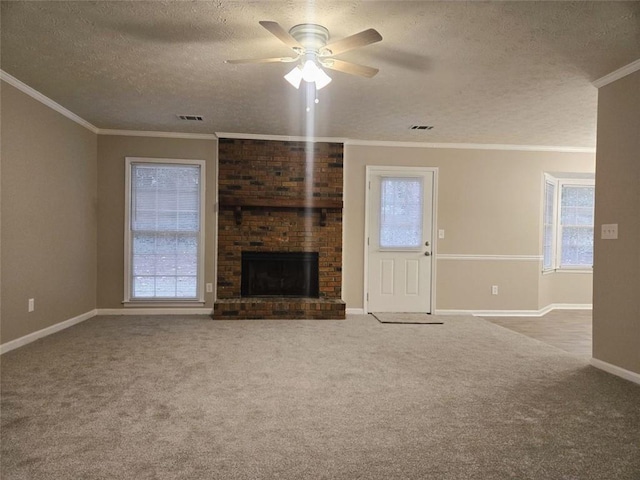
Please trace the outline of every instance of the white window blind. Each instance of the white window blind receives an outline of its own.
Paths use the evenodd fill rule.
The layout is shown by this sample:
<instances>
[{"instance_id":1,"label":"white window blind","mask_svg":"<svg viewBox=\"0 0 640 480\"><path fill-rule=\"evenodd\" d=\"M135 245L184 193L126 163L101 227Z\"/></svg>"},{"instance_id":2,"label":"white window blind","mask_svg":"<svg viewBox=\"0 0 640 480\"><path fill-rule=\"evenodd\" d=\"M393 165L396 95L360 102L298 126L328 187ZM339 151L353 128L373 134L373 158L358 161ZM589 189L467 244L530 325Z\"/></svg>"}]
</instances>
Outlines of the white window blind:
<instances>
[{"instance_id":1,"label":"white window blind","mask_svg":"<svg viewBox=\"0 0 640 480\"><path fill-rule=\"evenodd\" d=\"M144 162L130 162L129 246L129 300L199 300L200 287L201 225L202 169L200 165Z\"/></svg>"}]
</instances>

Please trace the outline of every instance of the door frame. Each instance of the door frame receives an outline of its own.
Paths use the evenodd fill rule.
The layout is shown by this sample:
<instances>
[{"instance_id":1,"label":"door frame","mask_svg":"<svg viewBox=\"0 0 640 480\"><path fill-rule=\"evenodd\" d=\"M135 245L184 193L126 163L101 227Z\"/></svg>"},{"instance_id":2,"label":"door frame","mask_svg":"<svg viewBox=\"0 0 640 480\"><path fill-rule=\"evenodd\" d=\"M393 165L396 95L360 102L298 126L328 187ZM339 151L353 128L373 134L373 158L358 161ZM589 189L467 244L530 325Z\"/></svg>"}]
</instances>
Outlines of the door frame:
<instances>
[{"instance_id":1,"label":"door frame","mask_svg":"<svg viewBox=\"0 0 640 480\"><path fill-rule=\"evenodd\" d=\"M383 172L396 172L400 175L414 173L433 173L432 203L432 210L431 214L432 222L432 246L431 253L432 257L431 268L431 313L433 314L436 310L436 281L437 259L437 241L438 237L437 218L438 180L438 167L417 167L366 165L366 171L365 196L365 211L364 234L363 244L364 248L364 273L363 308L364 314L368 314L368 295L369 247L368 242L370 221L369 217L370 213L370 206L371 198L370 193L371 177L376 174Z\"/></svg>"}]
</instances>

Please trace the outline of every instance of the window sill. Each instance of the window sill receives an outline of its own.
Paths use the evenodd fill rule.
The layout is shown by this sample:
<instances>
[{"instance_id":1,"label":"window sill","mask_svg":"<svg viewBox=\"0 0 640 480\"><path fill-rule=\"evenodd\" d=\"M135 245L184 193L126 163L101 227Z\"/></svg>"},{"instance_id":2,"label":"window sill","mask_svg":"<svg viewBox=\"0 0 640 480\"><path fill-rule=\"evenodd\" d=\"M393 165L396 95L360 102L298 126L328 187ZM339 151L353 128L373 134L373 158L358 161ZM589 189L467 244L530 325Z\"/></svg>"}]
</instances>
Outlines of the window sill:
<instances>
[{"instance_id":1,"label":"window sill","mask_svg":"<svg viewBox=\"0 0 640 480\"><path fill-rule=\"evenodd\" d=\"M164 307L168 308L175 307L203 307L206 302L198 300L184 301L174 301L160 300L156 301L146 300L130 300L128 301L123 301L122 303L125 308L148 307L156 307L160 308Z\"/></svg>"},{"instance_id":2,"label":"window sill","mask_svg":"<svg viewBox=\"0 0 640 480\"><path fill-rule=\"evenodd\" d=\"M541 275L547 275L556 273L563 274L593 274L593 268L586 269L578 268L574 269L562 268L557 268L559 269L543 270Z\"/></svg>"}]
</instances>

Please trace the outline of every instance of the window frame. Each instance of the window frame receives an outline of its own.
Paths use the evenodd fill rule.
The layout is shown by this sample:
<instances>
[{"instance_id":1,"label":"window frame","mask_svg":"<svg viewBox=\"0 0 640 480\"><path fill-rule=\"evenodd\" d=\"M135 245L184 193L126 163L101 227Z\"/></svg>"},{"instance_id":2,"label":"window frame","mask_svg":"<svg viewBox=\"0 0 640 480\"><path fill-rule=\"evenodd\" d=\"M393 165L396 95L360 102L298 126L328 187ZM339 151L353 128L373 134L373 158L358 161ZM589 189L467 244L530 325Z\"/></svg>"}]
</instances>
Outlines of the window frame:
<instances>
[{"instance_id":1,"label":"window frame","mask_svg":"<svg viewBox=\"0 0 640 480\"><path fill-rule=\"evenodd\" d=\"M589 174L589 176L578 175L570 176L555 176L544 172L543 190L542 237L541 245L542 249L542 273L545 274L556 272L567 273L592 273L594 266L578 265L574 266L568 265L562 265L561 261L562 257L562 236L561 219L562 207L561 203L563 187L568 186L588 186L595 187L595 178ZM545 235L546 193L546 188L547 184L553 184L555 189L553 200L553 215L552 234L551 263L550 267L545 266L544 245ZM595 233L595 217L593 228Z\"/></svg>"},{"instance_id":2,"label":"window frame","mask_svg":"<svg viewBox=\"0 0 640 480\"><path fill-rule=\"evenodd\" d=\"M190 159L149 158L144 157L125 157L125 199L124 232L124 299L122 303L126 306L188 306L205 305L205 287L204 283L205 267L204 259L205 253L205 202L206 164L205 160ZM200 167L199 200L199 230L198 234L197 287L196 298L191 299L173 298L132 298L132 231L131 226L132 176L132 164L184 165Z\"/></svg>"},{"instance_id":3,"label":"window frame","mask_svg":"<svg viewBox=\"0 0 640 480\"><path fill-rule=\"evenodd\" d=\"M557 249L558 211L558 180L554 177L546 173L544 174L543 193L542 235L542 272L552 272L556 270ZM551 210L552 211L551 226L550 265L546 267L545 254L545 226L547 225L545 216L547 211L547 198L546 191L547 185L553 186L554 190L552 200L553 204Z\"/></svg>"}]
</instances>

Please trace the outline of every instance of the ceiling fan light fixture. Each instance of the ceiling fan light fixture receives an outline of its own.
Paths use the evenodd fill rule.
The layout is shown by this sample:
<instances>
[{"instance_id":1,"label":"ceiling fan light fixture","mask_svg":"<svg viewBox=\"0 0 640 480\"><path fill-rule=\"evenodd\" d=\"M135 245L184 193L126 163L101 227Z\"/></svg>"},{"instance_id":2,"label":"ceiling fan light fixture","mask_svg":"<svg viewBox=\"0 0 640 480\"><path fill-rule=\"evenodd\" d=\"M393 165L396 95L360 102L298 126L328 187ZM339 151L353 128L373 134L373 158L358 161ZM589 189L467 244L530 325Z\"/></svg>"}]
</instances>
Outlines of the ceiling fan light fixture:
<instances>
[{"instance_id":1,"label":"ceiling fan light fixture","mask_svg":"<svg viewBox=\"0 0 640 480\"><path fill-rule=\"evenodd\" d=\"M289 83L297 89L299 89L302 80L309 83L314 83L317 90L322 88L329 84L332 80L313 60L308 60L301 66L297 66L286 75L284 77Z\"/></svg>"},{"instance_id":2,"label":"ceiling fan light fixture","mask_svg":"<svg viewBox=\"0 0 640 480\"><path fill-rule=\"evenodd\" d=\"M316 77L319 75L320 69L313 60L306 60L302 68L302 78L307 82L311 83L316 81Z\"/></svg>"},{"instance_id":3,"label":"ceiling fan light fixture","mask_svg":"<svg viewBox=\"0 0 640 480\"><path fill-rule=\"evenodd\" d=\"M322 89L333 80L324 72L323 67L353 75L357 75L370 78L378 73L378 69L355 64L333 58L336 55L381 41L382 37L375 29L371 28L328 44L329 32L326 27L316 24L297 24L287 32L275 21L260 21L259 24L280 40L285 45L293 50L296 56L251 59L225 60L229 64L256 63L301 62L284 77L294 88L299 89L302 80L314 84L316 90Z\"/></svg>"},{"instance_id":4,"label":"ceiling fan light fixture","mask_svg":"<svg viewBox=\"0 0 640 480\"><path fill-rule=\"evenodd\" d=\"M318 67L318 72L315 79L316 89L319 90L327 85L332 81L331 77L328 76L325 71L319 68Z\"/></svg>"},{"instance_id":5,"label":"ceiling fan light fixture","mask_svg":"<svg viewBox=\"0 0 640 480\"><path fill-rule=\"evenodd\" d=\"M296 66L287 74L284 77L294 88L299 89L301 82L303 78L303 73L299 66Z\"/></svg>"}]
</instances>

